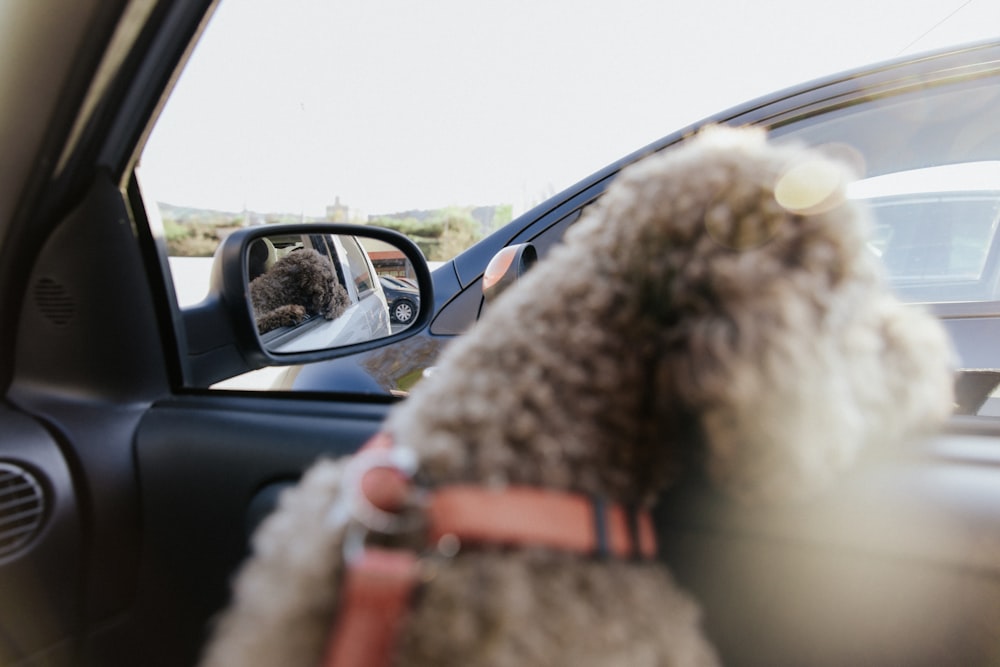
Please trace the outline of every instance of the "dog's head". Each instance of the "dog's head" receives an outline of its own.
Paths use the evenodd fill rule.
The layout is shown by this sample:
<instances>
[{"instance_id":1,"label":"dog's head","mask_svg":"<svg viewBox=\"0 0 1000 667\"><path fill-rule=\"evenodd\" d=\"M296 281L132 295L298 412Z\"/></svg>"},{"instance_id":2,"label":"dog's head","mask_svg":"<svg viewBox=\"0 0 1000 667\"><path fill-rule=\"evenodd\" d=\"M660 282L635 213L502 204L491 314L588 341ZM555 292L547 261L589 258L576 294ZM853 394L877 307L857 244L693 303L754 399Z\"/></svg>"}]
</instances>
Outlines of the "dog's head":
<instances>
[{"instance_id":1,"label":"dog's head","mask_svg":"<svg viewBox=\"0 0 1000 667\"><path fill-rule=\"evenodd\" d=\"M494 302L474 329L444 351L434 376L422 382L389 421L396 436L424 447L423 467L431 478L539 484L600 494L631 502L651 500L680 471L696 465L728 493L748 500L809 494L831 482L868 446L893 443L937 425L952 409L951 351L939 322L921 311L901 304L888 290L877 258L868 246L866 212L844 195L852 171L814 149L770 143L762 131L715 128L625 169L548 256Z\"/></svg>"},{"instance_id":2,"label":"dog's head","mask_svg":"<svg viewBox=\"0 0 1000 667\"><path fill-rule=\"evenodd\" d=\"M709 128L677 148L646 159L623 171L590 215L566 236L569 244L586 244L597 254L595 280L624 283L632 296L620 304L655 362L653 385L658 414L675 423L692 418L705 446L703 462L715 483L743 498L777 498L810 493L830 482L866 446L892 443L940 424L952 408L951 350L939 322L921 311L898 302L889 292L877 258L867 245L869 228L866 209L846 197L846 186L855 176L849 167L815 150L769 142L761 129ZM680 435L669 422L658 426L668 438Z\"/></svg>"},{"instance_id":3,"label":"dog's head","mask_svg":"<svg viewBox=\"0 0 1000 667\"><path fill-rule=\"evenodd\" d=\"M327 319L333 319L339 316L349 303L349 297L337 279L330 262L314 249L301 249L292 252L277 260L269 270L250 281L250 293L255 312L260 319L273 311L295 306L299 314L297 320L281 322L282 326L296 324L308 315L320 315Z\"/></svg>"}]
</instances>

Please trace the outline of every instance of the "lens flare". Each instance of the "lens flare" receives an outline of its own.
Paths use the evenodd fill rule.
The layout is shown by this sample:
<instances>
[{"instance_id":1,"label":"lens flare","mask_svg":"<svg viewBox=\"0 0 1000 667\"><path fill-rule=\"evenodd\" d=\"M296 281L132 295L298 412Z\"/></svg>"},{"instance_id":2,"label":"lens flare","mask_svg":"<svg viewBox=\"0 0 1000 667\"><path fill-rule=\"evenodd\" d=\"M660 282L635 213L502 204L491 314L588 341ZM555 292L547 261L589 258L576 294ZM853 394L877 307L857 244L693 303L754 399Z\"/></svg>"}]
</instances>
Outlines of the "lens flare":
<instances>
[{"instance_id":1,"label":"lens flare","mask_svg":"<svg viewBox=\"0 0 1000 667\"><path fill-rule=\"evenodd\" d=\"M832 163L818 159L804 162L793 166L778 179L774 192L776 201L784 208L793 213L809 215L828 211L842 203L844 199L845 180L843 171Z\"/></svg>"}]
</instances>

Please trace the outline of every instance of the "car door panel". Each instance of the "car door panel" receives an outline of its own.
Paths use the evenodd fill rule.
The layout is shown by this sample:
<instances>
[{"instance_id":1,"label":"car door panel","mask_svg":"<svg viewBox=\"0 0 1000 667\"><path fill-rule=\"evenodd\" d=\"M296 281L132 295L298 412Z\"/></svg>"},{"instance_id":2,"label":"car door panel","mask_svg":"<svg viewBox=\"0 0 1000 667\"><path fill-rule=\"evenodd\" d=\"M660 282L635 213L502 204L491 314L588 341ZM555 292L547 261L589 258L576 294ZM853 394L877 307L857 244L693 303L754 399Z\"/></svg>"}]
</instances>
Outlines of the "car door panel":
<instances>
[{"instance_id":1,"label":"car door panel","mask_svg":"<svg viewBox=\"0 0 1000 667\"><path fill-rule=\"evenodd\" d=\"M79 625L82 613L81 562L72 557L82 554L81 518L76 506L72 475L59 443L42 424L8 407L0 406L0 527L0 664L9 665L38 652L45 651L54 664L65 664L72 652L71 639Z\"/></svg>"},{"instance_id":2,"label":"car door panel","mask_svg":"<svg viewBox=\"0 0 1000 667\"><path fill-rule=\"evenodd\" d=\"M1000 653L1000 509L1000 470L994 428L972 434L953 433L867 463L828 498L792 508L743 508L717 497L701 482L687 483L665 494L656 511L662 554L680 583L703 604L706 629L728 665L883 665L992 664ZM143 526L147 538L135 618L136 626L168 633L175 641L162 664L189 664L204 639L209 619L226 603L229 579L246 552L248 535L261 509L254 507L261 495L293 482L316 457L349 454L376 430L389 405L368 408L360 418L355 405L279 401L217 400L213 410L196 401L181 399L153 407L141 424L136 441L139 475L143 482Z\"/></svg>"},{"instance_id":3,"label":"car door panel","mask_svg":"<svg viewBox=\"0 0 1000 667\"><path fill-rule=\"evenodd\" d=\"M204 639L208 619L227 602L231 576L247 552L249 533L262 515L270 511L280 489L294 482L308 465L323 456L334 457L353 452L376 431L390 404L229 396L191 396L164 401L149 409L137 431L135 442L137 473L142 482L143 558L136 603L137 647L146 646L140 635L155 627L151 640L162 634L174 640L160 657L165 665L191 664Z\"/></svg>"}]
</instances>

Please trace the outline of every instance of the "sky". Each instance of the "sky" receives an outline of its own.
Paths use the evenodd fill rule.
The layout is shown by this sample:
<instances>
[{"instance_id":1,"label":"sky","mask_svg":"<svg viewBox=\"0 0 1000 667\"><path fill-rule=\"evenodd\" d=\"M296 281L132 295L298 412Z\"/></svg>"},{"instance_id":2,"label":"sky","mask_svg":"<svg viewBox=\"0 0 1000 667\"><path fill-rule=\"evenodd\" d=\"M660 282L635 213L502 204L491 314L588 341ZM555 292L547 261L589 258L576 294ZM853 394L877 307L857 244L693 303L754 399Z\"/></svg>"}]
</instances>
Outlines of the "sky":
<instances>
[{"instance_id":1,"label":"sky","mask_svg":"<svg viewBox=\"0 0 1000 667\"><path fill-rule=\"evenodd\" d=\"M683 3L672 0L282 0L222 0L150 137L141 160L141 183L157 201L201 208L320 216L338 200L358 216L451 206L512 204L517 213L653 140L717 112L789 86L867 64L1000 35L999 0L705 0Z\"/></svg>"}]
</instances>

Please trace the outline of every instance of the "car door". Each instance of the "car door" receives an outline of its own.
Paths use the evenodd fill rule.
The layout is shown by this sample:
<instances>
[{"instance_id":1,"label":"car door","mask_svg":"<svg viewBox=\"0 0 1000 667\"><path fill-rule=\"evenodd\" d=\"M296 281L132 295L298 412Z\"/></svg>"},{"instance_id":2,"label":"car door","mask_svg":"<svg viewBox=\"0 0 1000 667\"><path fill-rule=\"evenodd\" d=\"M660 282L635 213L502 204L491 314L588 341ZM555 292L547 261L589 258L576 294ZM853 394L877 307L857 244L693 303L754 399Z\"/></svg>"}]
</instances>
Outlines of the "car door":
<instances>
[{"instance_id":1,"label":"car door","mask_svg":"<svg viewBox=\"0 0 1000 667\"><path fill-rule=\"evenodd\" d=\"M191 665L204 641L210 617L225 603L229 578L245 553L253 525L273 506L277 492L320 455L336 456L354 450L376 430L393 400L262 395L198 388L197 359L203 351L191 349L199 323L183 322L160 237L133 169L140 145L168 85L211 10L208 2L140 3L64 3L67 13L53 16L48 7L22 4L4 17L26 37L5 44L26 74L5 82L5 104L23 94L27 113L21 118L4 117L4 143L21 172L4 172L5 201L2 224L2 376L5 399L0 407L0 665ZM225 337L227 323L215 320L205 326Z\"/></svg>"}]
</instances>

